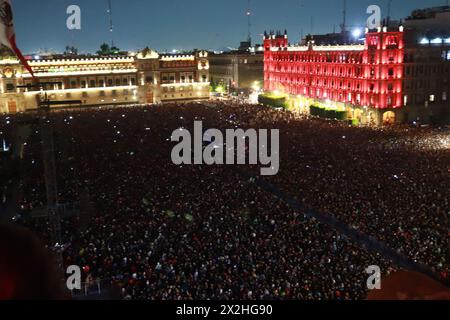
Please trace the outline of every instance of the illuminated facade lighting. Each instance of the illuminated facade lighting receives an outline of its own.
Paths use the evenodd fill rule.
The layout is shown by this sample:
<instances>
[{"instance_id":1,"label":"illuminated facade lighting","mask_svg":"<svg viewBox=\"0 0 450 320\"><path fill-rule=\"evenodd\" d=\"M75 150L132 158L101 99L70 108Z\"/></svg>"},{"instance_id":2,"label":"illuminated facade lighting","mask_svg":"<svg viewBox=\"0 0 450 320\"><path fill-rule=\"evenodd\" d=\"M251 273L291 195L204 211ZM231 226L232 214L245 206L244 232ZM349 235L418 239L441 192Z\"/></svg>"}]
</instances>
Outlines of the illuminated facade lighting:
<instances>
[{"instance_id":1,"label":"illuminated facade lighting","mask_svg":"<svg viewBox=\"0 0 450 320\"><path fill-rule=\"evenodd\" d=\"M160 55L154 51L147 48L140 52L125 56L105 57L81 57L65 59L50 59L43 57L29 61L36 77L55 84L45 92L57 106L59 102L72 101L87 105L122 104L133 103L148 104L169 101L209 100L210 83L208 53L203 51L190 54ZM7 113L37 109L37 95L43 95L45 91L19 87L23 86L32 85L31 75L23 67L17 59L5 59L0 61L0 113Z\"/></svg>"},{"instance_id":2,"label":"illuminated facade lighting","mask_svg":"<svg viewBox=\"0 0 450 320\"><path fill-rule=\"evenodd\" d=\"M358 38L362 35L362 31L361 30L357 28L358 29L354 29L352 33L352 34L354 38Z\"/></svg>"},{"instance_id":3,"label":"illuminated facade lighting","mask_svg":"<svg viewBox=\"0 0 450 320\"><path fill-rule=\"evenodd\" d=\"M46 90L46 92L50 94L55 93L62 93L60 92L67 93L88 92L93 92L108 91L117 90L132 89L136 89L139 87L137 86L118 86L116 87L112 87L92 88L78 88L72 89L52 90ZM28 95L35 95L40 93L37 91L32 91L30 92L26 92L23 94Z\"/></svg>"},{"instance_id":4,"label":"illuminated facade lighting","mask_svg":"<svg viewBox=\"0 0 450 320\"><path fill-rule=\"evenodd\" d=\"M302 96L310 99L327 100L356 107L365 105L376 109L396 108L402 106L403 61L404 53L403 33L399 31L380 32L366 32L364 45L333 45L317 46L311 42L306 46L289 47L287 38L281 34L265 36L264 43L265 50L264 63L264 83L266 91L275 92L282 92L290 96Z\"/></svg>"}]
</instances>

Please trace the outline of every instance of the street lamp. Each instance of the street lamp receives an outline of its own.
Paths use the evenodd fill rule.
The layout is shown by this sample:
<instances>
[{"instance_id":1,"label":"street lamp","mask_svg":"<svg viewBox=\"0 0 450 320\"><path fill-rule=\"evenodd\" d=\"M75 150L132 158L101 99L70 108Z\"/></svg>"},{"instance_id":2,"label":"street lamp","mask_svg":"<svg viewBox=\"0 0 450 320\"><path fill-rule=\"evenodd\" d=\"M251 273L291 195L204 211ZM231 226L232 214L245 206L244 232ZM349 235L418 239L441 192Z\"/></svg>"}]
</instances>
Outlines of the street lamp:
<instances>
[{"instance_id":1,"label":"street lamp","mask_svg":"<svg viewBox=\"0 0 450 320\"><path fill-rule=\"evenodd\" d=\"M261 88L258 81L255 81L252 87L253 90L257 92L258 92L262 89Z\"/></svg>"},{"instance_id":2,"label":"street lamp","mask_svg":"<svg viewBox=\"0 0 450 320\"><path fill-rule=\"evenodd\" d=\"M353 30L352 34L355 39L359 39L359 37L360 37L362 33L361 29L357 28Z\"/></svg>"}]
</instances>

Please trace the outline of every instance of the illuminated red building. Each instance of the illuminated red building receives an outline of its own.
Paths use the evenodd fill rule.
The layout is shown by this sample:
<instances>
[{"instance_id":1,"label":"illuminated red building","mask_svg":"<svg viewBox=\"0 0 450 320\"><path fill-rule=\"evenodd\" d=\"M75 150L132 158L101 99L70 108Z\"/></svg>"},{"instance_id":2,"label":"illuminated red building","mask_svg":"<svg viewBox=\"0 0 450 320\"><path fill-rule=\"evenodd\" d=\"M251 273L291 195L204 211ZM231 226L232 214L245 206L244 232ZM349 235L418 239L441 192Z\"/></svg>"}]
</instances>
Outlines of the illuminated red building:
<instances>
[{"instance_id":1,"label":"illuminated red building","mask_svg":"<svg viewBox=\"0 0 450 320\"><path fill-rule=\"evenodd\" d=\"M289 95L291 105L307 112L310 104L320 103L329 107L347 110L349 119L357 119L363 123L371 122L376 123L393 121L395 117L395 111L403 106L403 79L404 37L403 26L393 30L386 27L371 31L366 30L364 44L342 45L315 45L314 40L308 41L306 45L289 46L287 33L275 33L265 34L264 41L265 54L264 81L266 91L279 92Z\"/></svg>"}]
</instances>

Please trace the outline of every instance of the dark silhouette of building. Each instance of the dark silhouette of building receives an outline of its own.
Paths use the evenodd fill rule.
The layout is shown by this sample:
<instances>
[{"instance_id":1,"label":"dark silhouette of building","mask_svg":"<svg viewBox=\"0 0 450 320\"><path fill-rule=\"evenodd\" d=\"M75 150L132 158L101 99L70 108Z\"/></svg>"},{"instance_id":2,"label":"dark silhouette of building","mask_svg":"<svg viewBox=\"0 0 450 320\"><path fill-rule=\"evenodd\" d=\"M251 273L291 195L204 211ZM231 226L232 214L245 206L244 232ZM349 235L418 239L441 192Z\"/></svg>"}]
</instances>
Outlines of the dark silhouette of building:
<instances>
[{"instance_id":1,"label":"dark silhouette of building","mask_svg":"<svg viewBox=\"0 0 450 320\"><path fill-rule=\"evenodd\" d=\"M211 82L225 86L231 92L242 92L246 93L263 88L264 84L264 62L263 47L259 45L251 46L251 42L242 42L239 49L228 52L218 53L210 53L209 57Z\"/></svg>"}]
</instances>

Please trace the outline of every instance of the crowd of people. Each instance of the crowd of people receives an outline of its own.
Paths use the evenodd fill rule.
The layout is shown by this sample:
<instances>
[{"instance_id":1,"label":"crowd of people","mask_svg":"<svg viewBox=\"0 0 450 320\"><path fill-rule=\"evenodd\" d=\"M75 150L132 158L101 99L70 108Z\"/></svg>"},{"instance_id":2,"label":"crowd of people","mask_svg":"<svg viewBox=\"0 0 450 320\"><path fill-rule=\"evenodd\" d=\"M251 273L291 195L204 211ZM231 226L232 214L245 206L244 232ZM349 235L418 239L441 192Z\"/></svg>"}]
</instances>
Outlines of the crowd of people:
<instances>
[{"instance_id":1,"label":"crowd of people","mask_svg":"<svg viewBox=\"0 0 450 320\"><path fill-rule=\"evenodd\" d=\"M100 280L118 291L122 299L359 299L367 296L367 266L379 265L385 275L397 268L389 259L363 249L344 235L290 207L272 194L259 188L252 179L244 179L228 166L176 165L171 162L172 132L178 128L192 129L195 120L202 120L204 128L230 129L241 128L280 129L280 170L277 176L263 177L309 209L335 217L362 232L379 240L414 261L428 266L445 280L450 277L449 214L450 158L447 133L428 128L360 128L337 122L306 118L284 111L239 103L215 102L207 103L169 104L155 106L102 108L53 112L50 117L55 133L55 150L59 204L81 202L79 214L62 220L63 261L65 265L82 266L85 282ZM21 167L20 204L24 214L45 206L46 199L41 136L37 124L26 144ZM53 247L53 225L49 219L23 221ZM8 124L0 118L0 131L13 135L14 116ZM254 166L242 166L243 170L257 174L260 170Z\"/></svg>"}]
</instances>

